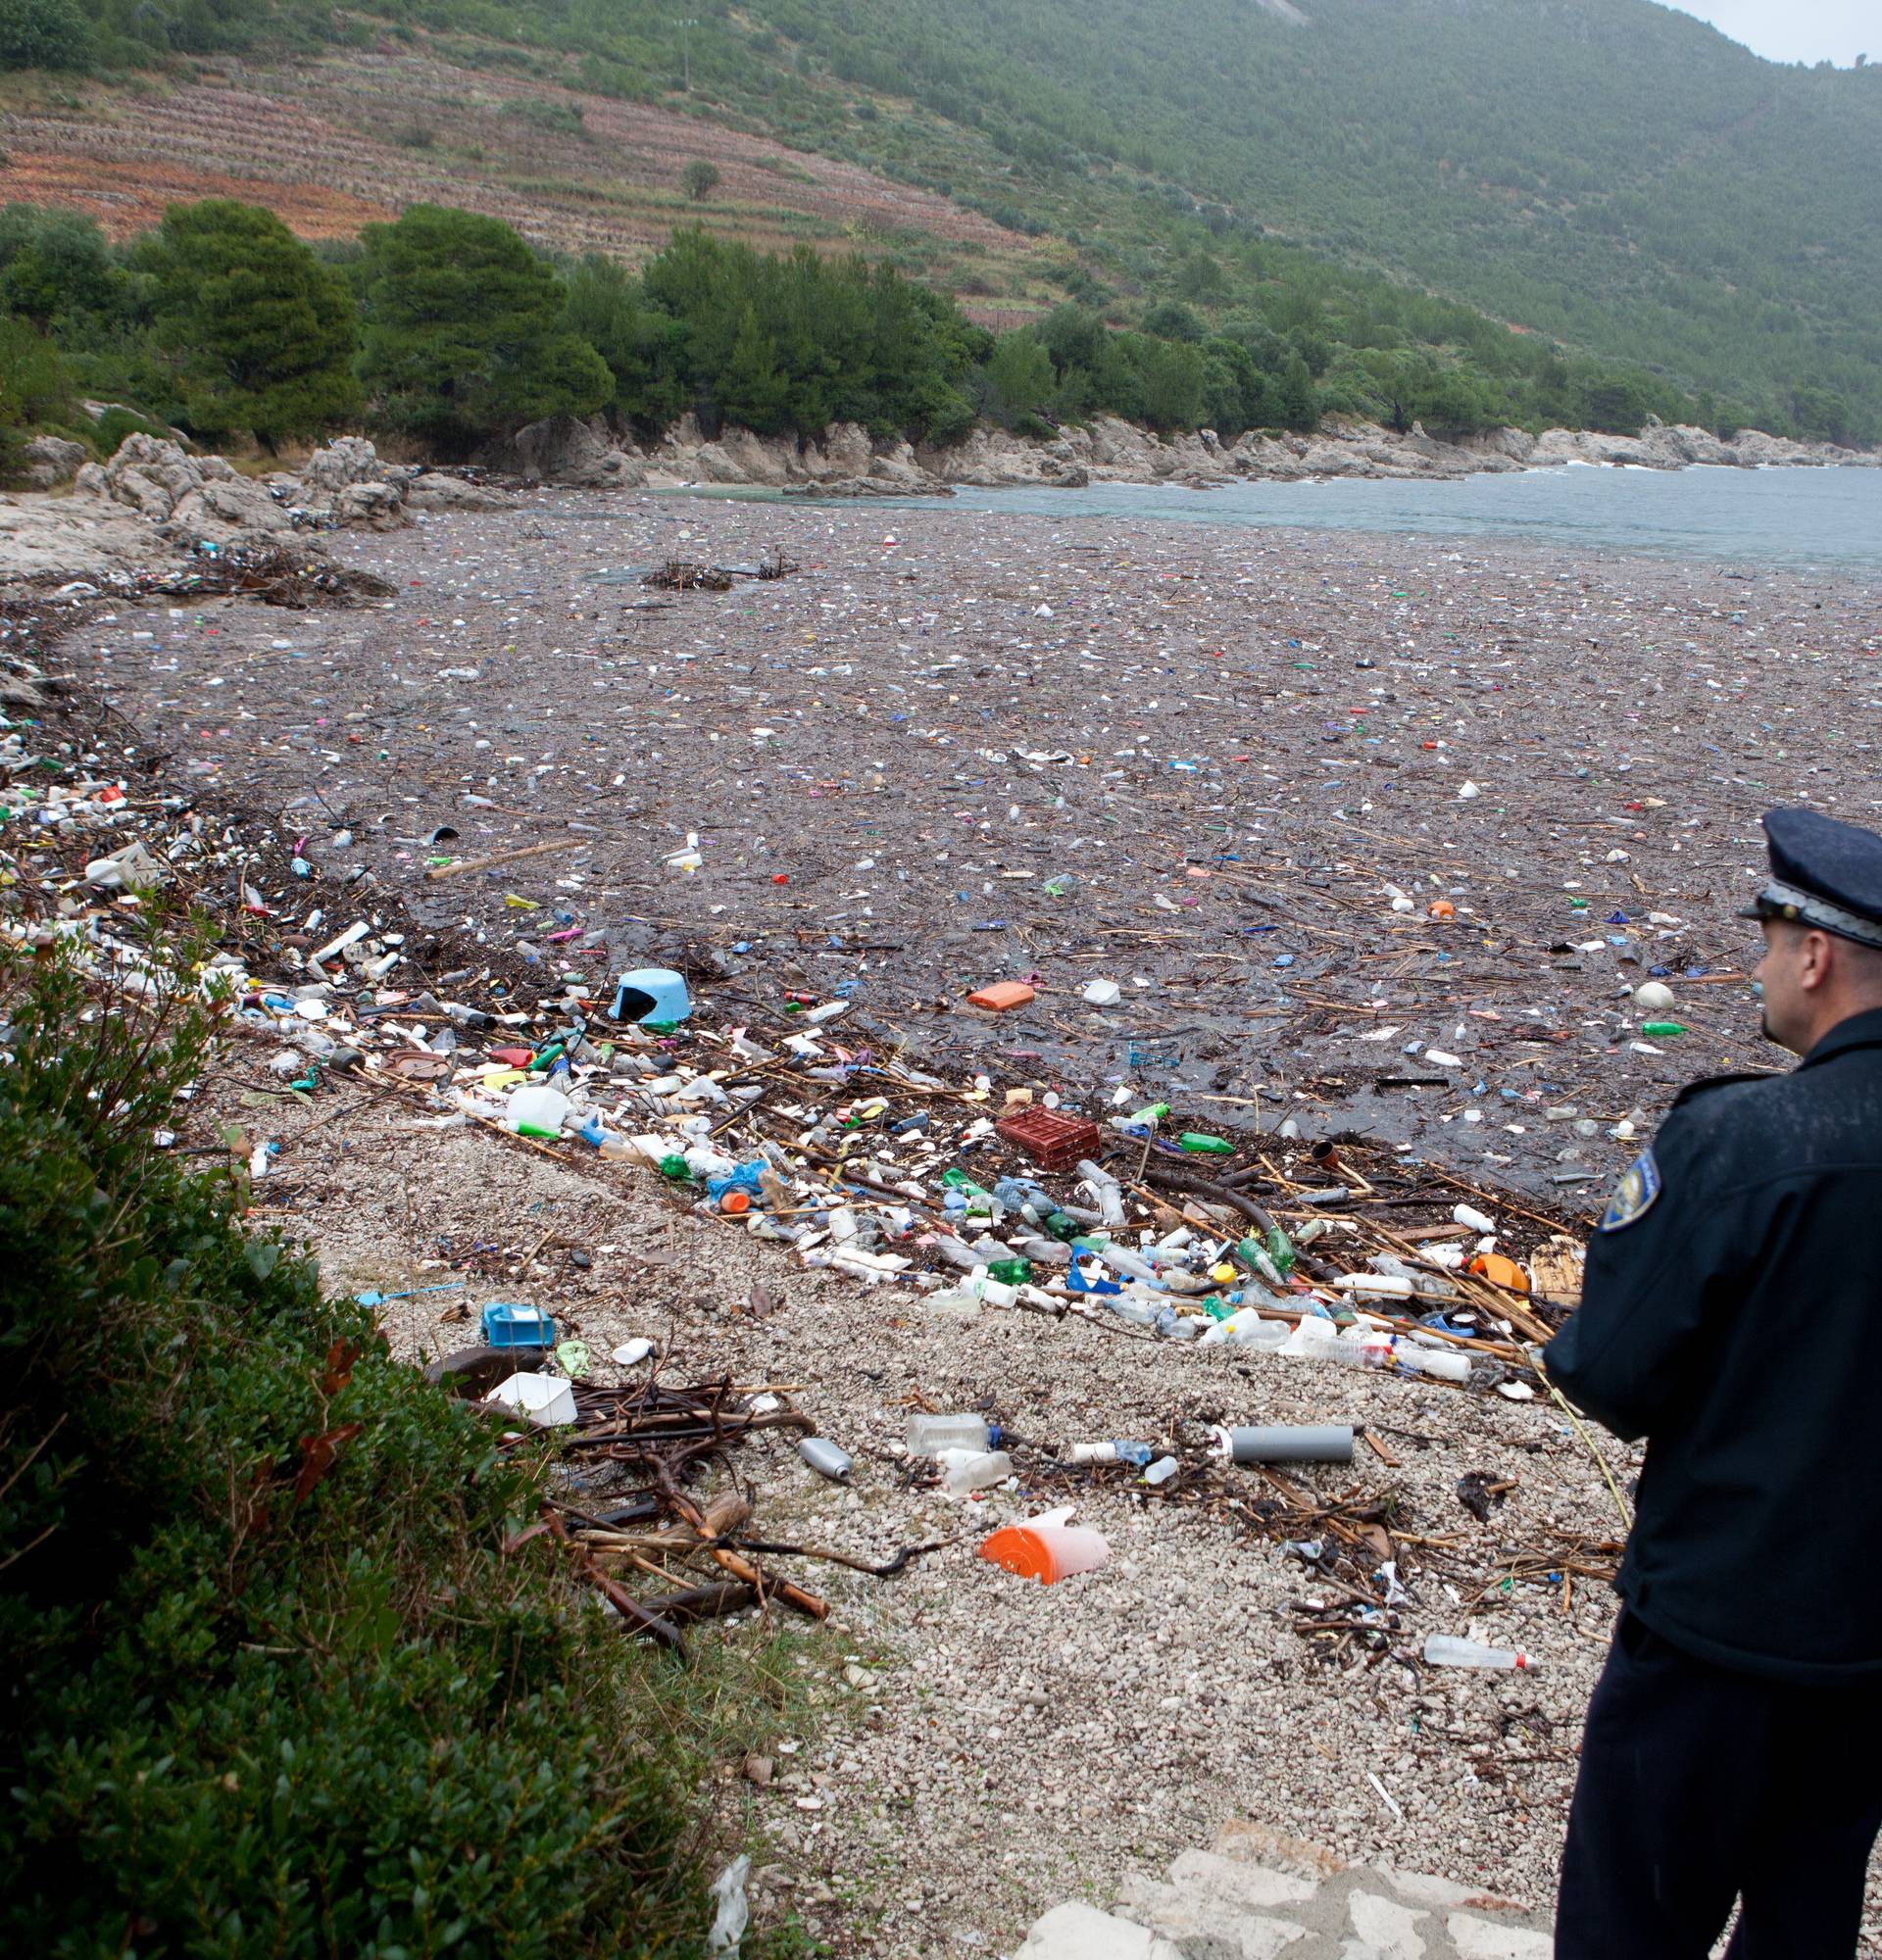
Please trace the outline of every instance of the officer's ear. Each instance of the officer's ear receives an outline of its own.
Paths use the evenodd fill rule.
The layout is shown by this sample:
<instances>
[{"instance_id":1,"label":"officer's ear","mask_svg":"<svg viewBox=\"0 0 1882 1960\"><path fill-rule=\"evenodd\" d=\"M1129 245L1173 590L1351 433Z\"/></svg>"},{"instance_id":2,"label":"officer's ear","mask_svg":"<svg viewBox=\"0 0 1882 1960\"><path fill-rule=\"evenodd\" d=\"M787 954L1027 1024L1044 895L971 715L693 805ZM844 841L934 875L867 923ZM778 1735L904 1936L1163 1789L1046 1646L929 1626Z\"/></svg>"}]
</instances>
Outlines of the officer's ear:
<instances>
[{"instance_id":1,"label":"officer's ear","mask_svg":"<svg viewBox=\"0 0 1882 1960\"><path fill-rule=\"evenodd\" d=\"M1809 929L1805 932L1799 953L1798 983L1806 993L1819 991L1832 982L1838 949L1832 935L1817 929Z\"/></svg>"}]
</instances>

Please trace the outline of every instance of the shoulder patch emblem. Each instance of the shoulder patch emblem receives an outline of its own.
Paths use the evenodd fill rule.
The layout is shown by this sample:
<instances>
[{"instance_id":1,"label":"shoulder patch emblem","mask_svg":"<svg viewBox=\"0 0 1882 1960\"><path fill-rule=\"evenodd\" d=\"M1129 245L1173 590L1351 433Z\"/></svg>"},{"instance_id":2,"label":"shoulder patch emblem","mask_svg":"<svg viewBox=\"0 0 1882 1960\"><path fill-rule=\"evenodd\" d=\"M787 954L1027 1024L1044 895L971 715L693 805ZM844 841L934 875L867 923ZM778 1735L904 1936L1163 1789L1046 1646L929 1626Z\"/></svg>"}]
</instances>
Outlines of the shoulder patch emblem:
<instances>
[{"instance_id":1,"label":"shoulder patch emblem","mask_svg":"<svg viewBox=\"0 0 1882 1960\"><path fill-rule=\"evenodd\" d=\"M1638 1157L1621 1178L1611 1197L1600 1226L1602 1232L1616 1232L1634 1223L1650 1209L1660 1194L1662 1186L1661 1177L1651 1147Z\"/></svg>"}]
</instances>

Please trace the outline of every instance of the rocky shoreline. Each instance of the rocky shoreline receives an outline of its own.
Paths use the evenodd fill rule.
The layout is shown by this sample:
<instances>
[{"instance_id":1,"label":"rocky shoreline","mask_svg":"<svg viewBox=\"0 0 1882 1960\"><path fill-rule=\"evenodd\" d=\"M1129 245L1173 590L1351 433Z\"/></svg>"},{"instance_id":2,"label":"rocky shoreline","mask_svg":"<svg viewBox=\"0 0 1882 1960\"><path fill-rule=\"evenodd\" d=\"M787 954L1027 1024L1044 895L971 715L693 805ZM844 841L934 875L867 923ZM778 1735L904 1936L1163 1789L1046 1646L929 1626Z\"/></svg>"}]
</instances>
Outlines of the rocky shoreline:
<instances>
[{"instance_id":1,"label":"rocky shoreline","mask_svg":"<svg viewBox=\"0 0 1882 1960\"><path fill-rule=\"evenodd\" d=\"M86 462L80 445L43 437L27 449L40 489L0 499L0 582L90 580L176 562L199 550L292 539L318 557L318 534L348 528L395 529L435 514L507 510L516 491L541 487L636 490L754 489L792 498L948 497L960 486L1083 488L1095 483L1213 488L1244 481L1454 478L1579 464L1653 467L1882 466L1882 451L1850 451L1745 431L1728 444L1700 428L1650 422L1636 438L1558 428L1536 436L1511 427L1459 445L1437 442L1416 426L1403 436L1373 423L1331 421L1312 436L1250 434L1227 446L1210 429L1170 440L1110 416L1042 444L984 426L948 449L878 440L855 423L834 424L816 440L765 437L734 427L709 439L689 416L645 450L620 442L601 420L548 417L485 453L470 473L386 462L364 437L342 437L313 454L298 471L247 476L221 456L191 456L179 444L133 433L107 464Z\"/></svg>"},{"instance_id":2,"label":"rocky shoreline","mask_svg":"<svg viewBox=\"0 0 1882 1960\"><path fill-rule=\"evenodd\" d=\"M587 488L671 489L709 487L766 488L798 495L950 495L956 487L1048 486L1079 489L1095 482L1209 488L1249 480L1296 481L1334 478L1452 478L1581 464L1675 468L1698 466L1882 466L1882 452L1852 451L1746 430L1727 443L1702 428L1650 421L1636 437L1558 428L1535 435L1511 427L1457 443L1440 442L1416 424L1403 435L1376 423L1331 418L1312 435L1249 432L1230 445L1207 429L1165 441L1151 431L1107 416L1042 444L983 425L949 448L875 441L857 423L836 423L815 440L761 436L737 427L710 439L689 415L648 448L619 443L601 425L560 416L535 424L483 459L492 467L529 482Z\"/></svg>"}]
</instances>

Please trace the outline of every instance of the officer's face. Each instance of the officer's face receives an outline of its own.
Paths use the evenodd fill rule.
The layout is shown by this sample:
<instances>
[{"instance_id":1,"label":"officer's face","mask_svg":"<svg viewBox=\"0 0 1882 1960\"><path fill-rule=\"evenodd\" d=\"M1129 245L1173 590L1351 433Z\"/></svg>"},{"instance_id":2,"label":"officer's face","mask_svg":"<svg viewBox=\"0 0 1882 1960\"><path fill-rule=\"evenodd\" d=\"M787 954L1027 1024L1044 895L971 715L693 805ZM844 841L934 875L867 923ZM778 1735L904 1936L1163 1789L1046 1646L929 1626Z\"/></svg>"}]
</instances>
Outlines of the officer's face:
<instances>
[{"instance_id":1,"label":"officer's face","mask_svg":"<svg viewBox=\"0 0 1882 1960\"><path fill-rule=\"evenodd\" d=\"M1825 971L1820 956L1824 933L1814 933L1787 919L1764 919L1764 956L1751 974L1764 997L1764 1038L1795 1054L1806 1054L1821 1031L1816 1023L1822 1018L1819 997Z\"/></svg>"},{"instance_id":2,"label":"officer's face","mask_svg":"<svg viewBox=\"0 0 1882 1960\"><path fill-rule=\"evenodd\" d=\"M1752 975L1759 984L1763 1004L1762 1032L1767 1039L1800 1054L1808 1049L1814 1012L1804 983L1808 933L1791 921L1765 919L1761 923L1766 952Z\"/></svg>"}]
</instances>

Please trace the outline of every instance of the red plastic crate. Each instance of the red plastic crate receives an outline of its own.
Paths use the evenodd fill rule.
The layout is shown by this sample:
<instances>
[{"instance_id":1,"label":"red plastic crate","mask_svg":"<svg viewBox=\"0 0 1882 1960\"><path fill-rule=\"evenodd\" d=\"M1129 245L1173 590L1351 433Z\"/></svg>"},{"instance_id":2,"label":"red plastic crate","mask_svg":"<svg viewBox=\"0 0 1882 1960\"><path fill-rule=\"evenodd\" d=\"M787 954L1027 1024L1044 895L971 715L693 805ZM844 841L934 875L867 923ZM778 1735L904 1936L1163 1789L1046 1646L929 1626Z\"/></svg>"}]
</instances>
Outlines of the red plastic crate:
<instances>
[{"instance_id":1,"label":"red plastic crate","mask_svg":"<svg viewBox=\"0 0 1882 1960\"><path fill-rule=\"evenodd\" d=\"M1029 1155L1041 1167L1052 1172L1071 1168L1080 1158L1095 1157L1102 1146L1101 1132L1092 1120L1049 1109L1025 1108L997 1120L995 1133Z\"/></svg>"}]
</instances>

